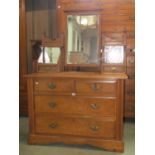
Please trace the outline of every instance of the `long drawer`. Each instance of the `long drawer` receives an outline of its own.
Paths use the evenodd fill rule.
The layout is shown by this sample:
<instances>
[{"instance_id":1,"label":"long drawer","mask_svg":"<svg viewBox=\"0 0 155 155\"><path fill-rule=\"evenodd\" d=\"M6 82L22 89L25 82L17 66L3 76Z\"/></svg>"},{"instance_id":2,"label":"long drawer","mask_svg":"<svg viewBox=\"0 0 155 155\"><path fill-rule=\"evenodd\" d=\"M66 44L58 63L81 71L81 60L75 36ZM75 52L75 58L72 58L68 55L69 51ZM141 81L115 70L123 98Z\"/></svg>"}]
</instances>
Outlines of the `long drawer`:
<instances>
[{"instance_id":1,"label":"long drawer","mask_svg":"<svg viewBox=\"0 0 155 155\"><path fill-rule=\"evenodd\" d=\"M72 92L74 88L74 82L73 80L57 79L35 79L34 82L34 91L45 91L60 92Z\"/></svg>"},{"instance_id":2,"label":"long drawer","mask_svg":"<svg viewBox=\"0 0 155 155\"><path fill-rule=\"evenodd\" d=\"M115 116L116 110L116 106L115 99L109 99L98 97L88 97L74 96L60 95L53 95L55 96L49 95L36 95L34 99L35 101L35 111L38 113L52 113L50 112L57 113L76 114L90 115L92 114L106 116Z\"/></svg>"},{"instance_id":3,"label":"long drawer","mask_svg":"<svg viewBox=\"0 0 155 155\"><path fill-rule=\"evenodd\" d=\"M96 120L92 118L76 118L72 117L64 118L66 117L46 116L37 116L36 119L36 133L41 134L62 134L69 135L84 136L104 138L111 139L115 137L115 122L113 121L108 121Z\"/></svg>"},{"instance_id":4,"label":"long drawer","mask_svg":"<svg viewBox=\"0 0 155 155\"><path fill-rule=\"evenodd\" d=\"M79 93L89 93L95 95L99 94L103 96L115 96L116 94L116 81L98 81L82 80L77 80L76 83L76 92Z\"/></svg>"}]
</instances>

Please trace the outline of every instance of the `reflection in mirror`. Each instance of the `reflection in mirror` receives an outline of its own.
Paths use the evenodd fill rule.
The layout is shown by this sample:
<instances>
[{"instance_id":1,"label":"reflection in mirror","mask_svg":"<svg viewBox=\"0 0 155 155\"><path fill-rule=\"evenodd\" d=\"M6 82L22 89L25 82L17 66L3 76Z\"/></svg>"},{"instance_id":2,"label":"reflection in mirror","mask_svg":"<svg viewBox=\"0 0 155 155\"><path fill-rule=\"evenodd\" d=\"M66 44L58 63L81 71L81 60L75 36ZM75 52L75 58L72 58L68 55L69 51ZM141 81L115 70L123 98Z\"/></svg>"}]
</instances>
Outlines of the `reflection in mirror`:
<instances>
[{"instance_id":1,"label":"reflection in mirror","mask_svg":"<svg viewBox=\"0 0 155 155\"><path fill-rule=\"evenodd\" d=\"M99 62L98 58L99 46L99 16L97 15L68 15L67 17L68 35L67 54L67 64L98 64Z\"/></svg>"},{"instance_id":2,"label":"reflection in mirror","mask_svg":"<svg viewBox=\"0 0 155 155\"><path fill-rule=\"evenodd\" d=\"M59 59L60 55L60 48L58 47L44 47L44 51L42 46L41 48L42 50L38 60L38 63L47 63L54 64L58 64Z\"/></svg>"},{"instance_id":3,"label":"reflection in mirror","mask_svg":"<svg viewBox=\"0 0 155 155\"><path fill-rule=\"evenodd\" d=\"M120 63L120 64L124 62L124 46L116 45L106 45L104 49L104 62L107 63Z\"/></svg>"}]
</instances>

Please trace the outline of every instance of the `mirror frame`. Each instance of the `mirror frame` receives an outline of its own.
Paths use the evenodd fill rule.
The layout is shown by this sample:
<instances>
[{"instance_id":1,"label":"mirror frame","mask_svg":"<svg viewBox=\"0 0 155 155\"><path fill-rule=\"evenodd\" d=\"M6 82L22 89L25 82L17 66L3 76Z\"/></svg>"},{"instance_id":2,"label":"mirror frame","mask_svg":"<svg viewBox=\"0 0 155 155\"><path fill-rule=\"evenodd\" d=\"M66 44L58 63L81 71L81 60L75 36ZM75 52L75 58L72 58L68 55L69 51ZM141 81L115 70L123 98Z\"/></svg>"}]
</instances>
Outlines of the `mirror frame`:
<instances>
[{"instance_id":1,"label":"mirror frame","mask_svg":"<svg viewBox=\"0 0 155 155\"><path fill-rule=\"evenodd\" d=\"M99 11L86 11L82 12L77 11L75 12L66 12L65 15L66 22L65 23L66 29L65 33L66 31L65 36L65 54L64 59L65 57L65 62L64 64L65 68L89 68L94 67L99 70L101 66L102 62L101 61L101 53L102 49L101 46L102 48L101 42L102 44L101 39L101 33L102 35L101 30L101 12ZM78 16L82 15L80 16L85 15L85 16L88 15L98 15L99 17L99 42L98 49L99 49L97 54L99 59L100 60L98 64L68 64L67 61L67 56L68 40L68 30L67 23L68 25L67 16L70 15L80 15Z\"/></svg>"},{"instance_id":2,"label":"mirror frame","mask_svg":"<svg viewBox=\"0 0 155 155\"><path fill-rule=\"evenodd\" d=\"M43 37L41 41L41 45L43 48L47 47L51 47L60 48L60 55L58 61L58 63L57 64L45 63L38 63L38 61L33 63L33 72L56 72L63 71L64 67L63 66L63 46L64 48L63 42L64 44L63 40L63 36L61 34L60 38L52 39L48 39L50 38Z\"/></svg>"},{"instance_id":3,"label":"mirror frame","mask_svg":"<svg viewBox=\"0 0 155 155\"><path fill-rule=\"evenodd\" d=\"M102 60L105 65L124 65L125 61L125 46L122 44L106 44L105 46L104 44L103 51ZM105 47L108 46L122 46L123 48L123 59L122 63L117 63L111 62L107 63L109 62L105 62Z\"/></svg>"},{"instance_id":4,"label":"mirror frame","mask_svg":"<svg viewBox=\"0 0 155 155\"><path fill-rule=\"evenodd\" d=\"M127 43L126 38L126 32L103 32L102 35L102 50L103 48L102 59L103 59L102 62L104 66L112 66L110 65L125 66L126 64L126 43L127 45L126 41ZM123 63L106 63L104 60L104 54L105 54L104 52L105 46L123 46L124 48L124 54ZM110 36L111 36L114 35L116 36L113 38L109 37ZM108 36L108 41L107 41L106 37Z\"/></svg>"}]
</instances>

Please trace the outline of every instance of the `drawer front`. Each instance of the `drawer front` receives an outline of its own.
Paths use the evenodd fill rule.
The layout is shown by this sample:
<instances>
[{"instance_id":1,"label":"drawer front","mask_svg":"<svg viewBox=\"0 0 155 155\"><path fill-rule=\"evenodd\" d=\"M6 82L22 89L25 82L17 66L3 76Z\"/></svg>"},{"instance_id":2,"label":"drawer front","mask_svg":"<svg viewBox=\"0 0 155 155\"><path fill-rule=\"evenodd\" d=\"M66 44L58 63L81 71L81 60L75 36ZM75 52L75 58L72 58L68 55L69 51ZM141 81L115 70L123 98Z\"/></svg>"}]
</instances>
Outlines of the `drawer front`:
<instances>
[{"instance_id":1,"label":"drawer front","mask_svg":"<svg viewBox=\"0 0 155 155\"><path fill-rule=\"evenodd\" d=\"M93 115L93 114L98 115L102 115L102 117L107 116L115 116L116 110L116 104L114 99L109 99L84 97L76 96L78 97L64 96L45 96L41 95L39 96L35 96L35 111L38 113L52 113L50 112L57 113L74 114Z\"/></svg>"},{"instance_id":2,"label":"drawer front","mask_svg":"<svg viewBox=\"0 0 155 155\"><path fill-rule=\"evenodd\" d=\"M57 66L43 65L38 65L37 71L40 72L56 72L60 71L59 67Z\"/></svg>"},{"instance_id":3,"label":"drawer front","mask_svg":"<svg viewBox=\"0 0 155 155\"><path fill-rule=\"evenodd\" d=\"M110 139L115 137L115 124L112 120L111 123L109 120L108 122L99 120L94 120L90 118L75 118L67 117L69 118L50 116L38 116L36 119L36 133L44 134L42 133L51 134L61 134L72 135L81 136L98 137L102 138L101 137L105 138Z\"/></svg>"},{"instance_id":4,"label":"drawer front","mask_svg":"<svg viewBox=\"0 0 155 155\"><path fill-rule=\"evenodd\" d=\"M135 65L135 57L133 56L127 56L127 67L134 67Z\"/></svg>"},{"instance_id":5,"label":"drawer front","mask_svg":"<svg viewBox=\"0 0 155 155\"><path fill-rule=\"evenodd\" d=\"M60 92L72 92L73 90L74 83L73 80L69 80L57 79L38 79L34 80L34 90L37 91L45 91Z\"/></svg>"},{"instance_id":6,"label":"drawer front","mask_svg":"<svg viewBox=\"0 0 155 155\"><path fill-rule=\"evenodd\" d=\"M93 95L95 95L99 94L103 96L115 96L116 94L116 81L88 81L90 80L86 81L83 80L79 81L81 80L77 81L76 82L76 89L77 93L93 93Z\"/></svg>"},{"instance_id":7,"label":"drawer front","mask_svg":"<svg viewBox=\"0 0 155 155\"><path fill-rule=\"evenodd\" d=\"M112 65L110 66L104 66L103 70L105 71L103 72L115 72L113 73L117 72L115 73L119 72L117 73L125 72L125 67L123 66L118 66Z\"/></svg>"}]
</instances>

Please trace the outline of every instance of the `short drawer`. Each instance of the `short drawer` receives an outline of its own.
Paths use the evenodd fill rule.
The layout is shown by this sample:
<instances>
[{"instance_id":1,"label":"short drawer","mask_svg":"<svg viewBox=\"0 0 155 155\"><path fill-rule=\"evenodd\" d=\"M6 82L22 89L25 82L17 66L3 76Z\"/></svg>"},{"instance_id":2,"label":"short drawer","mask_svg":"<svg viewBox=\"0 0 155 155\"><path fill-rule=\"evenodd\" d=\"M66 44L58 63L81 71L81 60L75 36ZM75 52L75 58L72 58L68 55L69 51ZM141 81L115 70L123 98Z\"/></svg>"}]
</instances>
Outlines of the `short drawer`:
<instances>
[{"instance_id":1,"label":"short drawer","mask_svg":"<svg viewBox=\"0 0 155 155\"><path fill-rule=\"evenodd\" d=\"M116 96L116 81L92 81L86 80L88 81L84 80L79 80L77 81L76 82L76 89L77 93L93 93L93 95L95 95L99 94L103 96Z\"/></svg>"},{"instance_id":2,"label":"short drawer","mask_svg":"<svg viewBox=\"0 0 155 155\"><path fill-rule=\"evenodd\" d=\"M73 80L57 79L38 79L34 80L34 91L46 91L61 92L72 92L73 90L74 82Z\"/></svg>"},{"instance_id":3,"label":"short drawer","mask_svg":"<svg viewBox=\"0 0 155 155\"><path fill-rule=\"evenodd\" d=\"M115 122L111 121L105 121L97 120L89 118L80 118L68 117L44 116L38 116L36 119L36 133L43 134L61 134L70 135L83 136L104 138L111 139L115 137Z\"/></svg>"},{"instance_id":4,"label":"short drawer","mask_svg":"<svg viewBox=\"0 0 155 155\"><path fill-rule=\"evenodd\" d=\"M89 97L73 96L75 97L64 95L65 96L54 95L56 96L45 95L47 96L41 95L37 96L36 95L34 99L35 101L35 111L38 113L49 113L53 112L54 113L58 113L63 114L61 113L70 114L94 115L101 115L102 117L107 116L113 116L115 117L116 110L116 106L115 99L110 99Z\"/></svg>"},{"instance_id":5,"label":"short drawer","mask_svg":"<svg viewBox=\"0 0 155 155\"><path fill-rule=\"evenodd\" d=\"M58 65L54 65L50 66L52 65L42 64L38 64L37 69L38 72L56 72L60 71L59 66Z\"/></svg>"},{"instance_id":6,"label":"short drawer","mask_svg":"<svg viewBox=\"0 0 155 155\"><path fill-rule=\"evenodd\" d=\"M135 57L133 56L127 56L127 67L134 67L135 65Z\"/></svg>"},{"instance_id":7,"label":"short drawer","mask_svg":"<svg viewBox=\"0 0 155 155\"><path fill-rule=\"evenodd\" d=\"M103 70L105 71L103 72L115 72L113 73L117 72L115 73L119 72L117 73L125 72L125 67L124 66L120 66L112 65L110 66L104 66Z\"/></svg>"}]
</instances>

